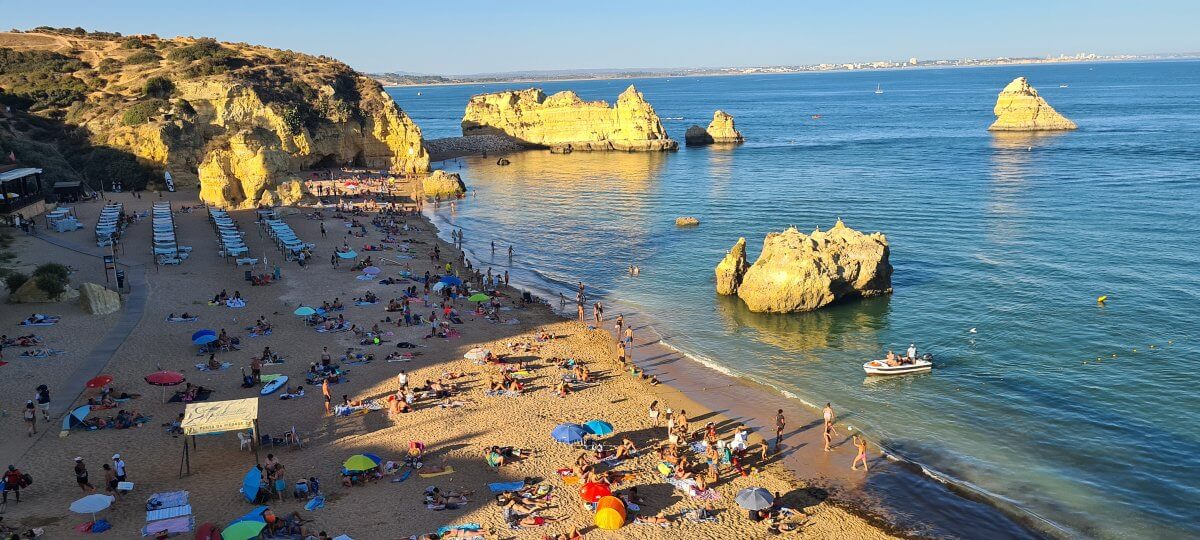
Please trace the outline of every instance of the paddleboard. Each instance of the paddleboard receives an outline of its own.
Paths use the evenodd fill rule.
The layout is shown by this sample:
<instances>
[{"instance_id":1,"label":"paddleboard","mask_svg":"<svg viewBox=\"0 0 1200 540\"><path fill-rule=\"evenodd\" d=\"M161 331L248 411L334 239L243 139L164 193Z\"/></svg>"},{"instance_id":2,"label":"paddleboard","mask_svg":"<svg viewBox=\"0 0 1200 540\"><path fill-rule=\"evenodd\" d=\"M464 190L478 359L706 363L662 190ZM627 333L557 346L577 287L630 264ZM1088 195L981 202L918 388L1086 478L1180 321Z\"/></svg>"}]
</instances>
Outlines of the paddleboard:
<instances>
[{"instance_id":1,"label":"paddleboard","mask_svg":"<svg viewBox=\"0 0 1200 540\"><path fill-rule=\"evenodd\" d=\"M286 375L281 375L263 386L260 392L263 395L268 395L279 389L288 382L288 378Z\"/></svg>"}]
</instances>

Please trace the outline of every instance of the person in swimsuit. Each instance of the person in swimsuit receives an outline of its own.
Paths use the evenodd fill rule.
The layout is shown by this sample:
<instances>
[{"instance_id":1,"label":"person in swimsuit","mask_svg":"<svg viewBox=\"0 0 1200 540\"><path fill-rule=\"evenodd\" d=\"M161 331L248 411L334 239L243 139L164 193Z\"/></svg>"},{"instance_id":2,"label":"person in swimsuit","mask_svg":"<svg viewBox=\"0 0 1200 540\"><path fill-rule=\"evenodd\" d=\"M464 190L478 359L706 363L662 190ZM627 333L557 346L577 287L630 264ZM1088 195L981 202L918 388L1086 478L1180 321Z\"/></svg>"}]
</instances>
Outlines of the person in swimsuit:
<instances>
[{"instance_id":1,"label":"person in swimsuit","mask_svg":"<svg viewBox=\"0 0 1200 540\"><path fill-rule=\"evenodd\" d=\"M867 444L866 439L857 435L853 435L853 443L858 450L858 452L852 463L852 470L857 470L857 465L860 460L862 462L864 472L867 472L868 468L867 461Z\"/></svg>"}]
</instances>

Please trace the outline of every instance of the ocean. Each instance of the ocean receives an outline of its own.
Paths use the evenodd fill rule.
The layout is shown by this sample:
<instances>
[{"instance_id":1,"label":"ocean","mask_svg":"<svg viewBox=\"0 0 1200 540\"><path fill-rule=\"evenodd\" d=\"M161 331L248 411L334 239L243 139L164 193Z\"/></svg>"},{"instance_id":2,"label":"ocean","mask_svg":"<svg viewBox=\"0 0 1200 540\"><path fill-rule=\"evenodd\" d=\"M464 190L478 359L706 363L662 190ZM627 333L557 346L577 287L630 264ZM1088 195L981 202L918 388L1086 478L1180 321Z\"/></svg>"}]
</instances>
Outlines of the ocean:
<instances>
[{"instance_id":1,"label":"ocean","mask_svg":"<svg viewBox=\"0 0 1200 540\"><path fill-rule=\"evenodd\" d=\"M581 280L606 303L647 315L664 342L711 366L761 383L811 405L829 402L888 451L1029 516L1045 520L1071 537L1200 537L1200 371L1185 367L1200 356L1200 62L1173 61L541 83L547 93L570 88L585 98L612 101L630 83L642 90L682 149L662 154L523 152L498 167L494 159L466 158L433 165L461 173L475 196L433 212L436 221L464 229L469 257L555 298ZM891 297L847 302L810 313L786 315L751 314L737 299L715 296L713 267L740 236L746 238L752 262L766 233L793 225L805 232L831 227L840 216L850 228L887 234L895 273ZM1057 110L1081 126L1074 132L1035 135L988 133L997 92L1022 74ZM476 93L532 86L528 83L388 88L429 138L456 136L467 98ZM865 378L860 364L912 344L936 357L932 374L879 380ZM707 125L715 108L730 112L748 141L742 146L683 148L683 133L690 124ZM677 216L698 216L699 228L675 228ZM625 272L630 263L642 268L636 279ZM510 269L505 253L510 244L516 253Z\"/></svg>"}]
</instances>

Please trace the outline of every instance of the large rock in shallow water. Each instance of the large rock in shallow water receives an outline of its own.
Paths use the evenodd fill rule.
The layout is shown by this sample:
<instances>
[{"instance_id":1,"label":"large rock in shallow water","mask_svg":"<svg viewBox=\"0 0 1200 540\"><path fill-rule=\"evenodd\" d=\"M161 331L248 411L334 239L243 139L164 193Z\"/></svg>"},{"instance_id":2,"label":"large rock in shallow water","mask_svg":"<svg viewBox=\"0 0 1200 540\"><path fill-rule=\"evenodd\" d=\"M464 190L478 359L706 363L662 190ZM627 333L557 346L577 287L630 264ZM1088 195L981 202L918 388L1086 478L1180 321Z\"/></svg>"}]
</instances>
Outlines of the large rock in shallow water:
<instances>
[{"instance_id":1,"label":"large rock in shallow water","mask_svg":"<svg viewBox=\"0 0 1200 540\"><path fill-rule=\"evenodd\" d=\"M436 170L422 181L422 188L425 197L432 197L445 199L456 198L465 192L465 185L461 179L460 175L456 173L449 173L440 169Z\"/></svg>"},{"instance_id":2,"label":"large rock in shallow water","mask_svg":"<svg viewBox=\"0 0 1200 540\"><path fill-rule=\"evenodd\" d=\"M79 288L79 297L80 305L84 311L91 314L100 315L110 314L119 311L121 307L121 302L120 295L116 292L94 283L84 283Z\"/></svg>"},{"instance_id":3,"label":"large rock in shallow water","mask_svg":"<svg viewBox=\"0 0 1200 540\"><path fill-rule=\"evenodd\" d=\"M713 144L739 144L745 141L743 136L736 128L733 116L718 109L707 128L702 128L697 125L691 126L685 133L685 143L690 146Z\"/></svg>"},{"instance_id":4,"label":"large rock in shallow water","mask_svg":"<svg viewBox=\"0 0 1200 540\"><path fill-rule=\"evenodd\" d=\"M1039 131L1072 130L1077 128L1076 124L1055 111L1028 82L1025 77L1017 77L1000 92L994 110L997 119L988 129L992 131Z\"/></svg>"},{"instance_id":5,"label":"large rock in shallow water","mask_svg":"<svg viewBox=\"0 0 1200 540\"><path fill-rule=\"evenodd\" d=\"M886 237L881 233L867 235L847 227L839 220L830 231L816 230L808 236L792 227L781 233L771 233L765 238L763 249L757 261L748 268L737 287L737 293L751 311L784 313L814 310L844 298L870 297L891 293L892 267L889 262L889 248Z\"/></svg>"},{"instance_id":6,"label":"large rock in shallow water","mask_svg":"<svg viewBox=\"0 0 1200 540\"><path fill-rule=\"evenodd\" d=\"M727 253L723 260L718 264L715 270L716 278L716 290L719 295L731 295L736 294L739 285L742 280L748 265L746 258L746 240L742 236Z\"/></svg>"},{"instance_id":7,"label":"large rock in shallow water","mask_svg":"<svg viewBox=\"0 0 1200 540\"><path fill-rule=\"evenodd\" d=\"M577 150L659 151L677 149L677 143L669 138L653 108L632 84L621 94L613 108L603 101L583 101L575 92L563 91L547 97L541 89L532 88L520 91L507 91L473 96L468 103L461 125L464 136L481 135L503 135L530 146L557 149L561 152Z\"/></svg>"}]
</instances>

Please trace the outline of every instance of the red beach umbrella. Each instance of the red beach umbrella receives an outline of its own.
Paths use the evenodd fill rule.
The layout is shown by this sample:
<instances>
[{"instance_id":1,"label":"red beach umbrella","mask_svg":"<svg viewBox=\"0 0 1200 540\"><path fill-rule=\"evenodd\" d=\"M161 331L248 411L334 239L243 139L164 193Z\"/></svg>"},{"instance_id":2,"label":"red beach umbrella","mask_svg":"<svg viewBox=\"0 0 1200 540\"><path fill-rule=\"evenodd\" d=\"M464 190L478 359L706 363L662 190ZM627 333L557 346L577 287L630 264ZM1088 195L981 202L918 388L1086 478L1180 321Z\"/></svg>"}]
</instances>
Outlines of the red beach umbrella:
<instances>
[{"instance_id":1,"label":"red beach umbrella","mask_svg":"<svg viewBox=\"0 0 1200 540\"><path fill-rule=\"evenodd\" d=\"M597 502L600 498L611 495L611 491L607 484L593 482L589 482L580 487L579 493L585 502L593 503Z\"/></svg>"},{"instance_id":2,"label":"red beach umbrella","mask_svg":"<svg viewBox=\"0 0 1200 540\"><path fill-rule=\"evenodd\" d=\"M102 388L112 382L113 378L111 375L99 375L89 380L85 385L87 388L94 389Z\"/></svg>"},{"instance_id":3,"label":"red beach umbrella","mask_svg":"<svg viewBox=\"0 0 1200 540\"><path fill-rule=\"evenodd\" d=\"M158 386L174 386L185 382L185 378L181 373L170 371L160 371L148 375L145 377L145 381L150 384Z\"/></svg>"}]
</instances>

